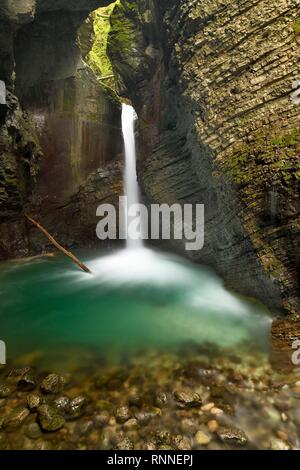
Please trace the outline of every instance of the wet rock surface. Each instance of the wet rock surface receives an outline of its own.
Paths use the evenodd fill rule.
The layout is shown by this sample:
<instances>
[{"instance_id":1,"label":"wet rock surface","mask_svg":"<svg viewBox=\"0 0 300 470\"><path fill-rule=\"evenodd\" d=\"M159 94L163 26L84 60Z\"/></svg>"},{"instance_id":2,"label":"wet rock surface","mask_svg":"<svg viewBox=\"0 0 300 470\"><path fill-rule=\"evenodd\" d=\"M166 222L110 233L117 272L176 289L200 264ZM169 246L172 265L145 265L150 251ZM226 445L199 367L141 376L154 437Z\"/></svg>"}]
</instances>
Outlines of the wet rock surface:
<instances>
[{"instance_id":1,"label":"wet rock surface","mask_svg":"<svg viewBox=\"0 0 300 470\"><path fill-rule=\"evenodd\" d=\"M38 409L38 413L39 421L41 428L45 431L56 431L61 428L63 427L65 421L63 417L57 412L55 408L50 406L51 405L41 405Z\"/></svg>"},{"instance_id":2,"label":"wet rock surface","mask_svg":"<svg viewBox=\"0 0 300 470\"><path fill-rule=\"evenodd\" d=\"M0 368L0 389L5 396L0 407L0 449L65 449L167 450L242 449L257 449L288 450L297 448L299 436L299 390L300 371L277 372L273 370L267 357L259 353L227 356L216 354L212 357L194 347L189 347L177 353L167 353L146 350L138 355L121 354L113 361L100 359L96 353L85 354L83 363L74 364L67 356L62 370L62 362L49 375L49 364L44 373L42 364L29 364L30 368L19 368L17 363ZM19 390L18 382L34 370L36 373L36 391Z\"/></svg>"},{"instance_id":3,"label":"wet rock surface","mask_svg":"<svg viewBox=\"0 0 300 470\"><path fill-rule=\"evenodd\" d=\"M202 249L188 253L180 240L172 240L173 247L198 261L214 267L230 286L242 293L257 297L276 312L281 311L292 313L299 310L299 239L300 235L299 212L299 103L295 98L299 93L299 69L298 64L299 34L294 32L299 16L298 0L282 0L279 4L265 0L244 0L242 7L239 0L179 0L167 1L123 0L121 8L116 8L112 14L109 52L114 69L120 81L126 87L125 95L130 97L139 116L140 163L138 167L139 179L146 199L152 203L205 204L205 242Z\"/></svg>"},{"instance_id":4,"label":"wet rock surface","mask_svg":"<svg viewBox=\"0 0 300 470\"><path fill-rule=\"evenodd\" d=\"M59 393L63 388L64 382L64 378L56 374L50 374L46 377L45 377L41 384L41 390L45 393Z\"/></svg>"}]
</instances>

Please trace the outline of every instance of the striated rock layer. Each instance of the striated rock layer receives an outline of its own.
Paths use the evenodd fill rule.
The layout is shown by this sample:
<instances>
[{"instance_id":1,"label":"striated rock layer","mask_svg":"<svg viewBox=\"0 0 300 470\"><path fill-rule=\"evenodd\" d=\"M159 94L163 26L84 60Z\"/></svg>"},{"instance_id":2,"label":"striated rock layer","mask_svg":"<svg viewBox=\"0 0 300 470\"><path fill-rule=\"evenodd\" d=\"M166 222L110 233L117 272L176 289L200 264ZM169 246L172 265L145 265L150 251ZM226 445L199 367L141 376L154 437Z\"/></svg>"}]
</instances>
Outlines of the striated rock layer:
<instances>
[{"instance_id":1,"label":"striated rock layer","mask_svg":"<svg viewBox=\"0 0 300 470\"><path fill-rule=\"evenodd\" d=\"M140 153L139 174L145 197L150 203L205 203L205 245L203 250L188 254L198 261L213 266L226 280L228 284L246 294L257 296L276 311L295 312L299 307L299 161L300 139L299 116L300 109L299 30L300 6L298 0L281 0L275 3L270 0L244 0L165 1L145 0L135 2L122 0L115 8L111 20L109 51L122 93L132 99L139 115ZM184 250L177 240L177 249Z\"/></svg>"}]
</instances>

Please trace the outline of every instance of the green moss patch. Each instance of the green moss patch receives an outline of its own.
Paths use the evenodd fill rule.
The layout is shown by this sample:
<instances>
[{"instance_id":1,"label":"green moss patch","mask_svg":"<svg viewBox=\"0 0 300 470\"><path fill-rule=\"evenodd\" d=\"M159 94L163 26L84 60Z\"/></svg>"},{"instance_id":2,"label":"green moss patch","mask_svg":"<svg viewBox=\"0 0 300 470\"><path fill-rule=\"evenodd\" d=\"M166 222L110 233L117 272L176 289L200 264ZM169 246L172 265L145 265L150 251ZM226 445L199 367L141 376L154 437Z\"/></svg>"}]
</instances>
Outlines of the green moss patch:
<instances>
[{"instance_id":1,"label":"green moss patch","mask_svg":"<svg viewBox=\"0 0 300 470\"><path fill-rule=\"evenodd\" d=\"M300 180L300 166L299 162L300 150L300 129L298 128L285 133L279 133L275 131L267 133L262 131L254 136L254 140L250 143L243 143L233 152L231 156L227 156L223 164L223 168L226 173L230 175L236 184L243 187L248 186L252 187L263 186L269 181L274 185L278 185L287 190L291 187L292 183Z\"/></svg>"},{"instance_id":2,"label":"green moss patch","mask_svg":"<svg viewBox=\"0 0 300 470\"><path fill-rule=\"evenodd\" d=\"M293 27L294 32L297 36L300 35L300 18L299 18L294 22Z\"/></svg>"}]
</instances>

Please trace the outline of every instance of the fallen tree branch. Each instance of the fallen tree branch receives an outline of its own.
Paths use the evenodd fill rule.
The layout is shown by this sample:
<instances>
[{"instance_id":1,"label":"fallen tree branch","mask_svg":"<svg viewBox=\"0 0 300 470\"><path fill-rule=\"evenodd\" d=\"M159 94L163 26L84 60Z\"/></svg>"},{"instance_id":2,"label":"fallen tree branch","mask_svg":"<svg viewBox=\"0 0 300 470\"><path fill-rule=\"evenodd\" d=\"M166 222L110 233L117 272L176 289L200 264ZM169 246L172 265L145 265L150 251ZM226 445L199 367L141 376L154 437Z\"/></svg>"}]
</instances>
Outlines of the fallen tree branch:
<instances>
[{"instance_id":1,"label":"fallen tree branch","mask_svg":"<svg viewBox=\"0 0 300 470\"><path fill-rule=\"evenodd\" d=\"M89 268L78 259L74 254L67 250L58 243L49 233L45 228L32 218L30 216L26 215L25 216L26 218L40 230L42 231L54 246L66 256L68 257L76 264L85 272L91 274L92 272Z\"/></svg>"}]
</instances>

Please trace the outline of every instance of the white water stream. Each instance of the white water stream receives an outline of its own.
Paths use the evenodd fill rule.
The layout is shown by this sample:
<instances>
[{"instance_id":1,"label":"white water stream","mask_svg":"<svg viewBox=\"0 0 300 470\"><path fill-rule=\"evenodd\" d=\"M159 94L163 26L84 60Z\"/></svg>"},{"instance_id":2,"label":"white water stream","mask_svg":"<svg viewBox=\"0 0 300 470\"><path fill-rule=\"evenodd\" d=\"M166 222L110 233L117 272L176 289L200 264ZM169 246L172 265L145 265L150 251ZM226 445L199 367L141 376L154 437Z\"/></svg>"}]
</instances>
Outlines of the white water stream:
<instances>
[{"instance_id":1,"label":"white water stream","mask_svg":"<svg viewBox=\"0 0 300 470\"><path fill-rule=\"evenodd\" d=\"M137 219L138 214L135 210L135 205L139 203L139 189L137 180L136 165L135 127L135 122L137 119L136 113L133 107L124 103L122 105L122 130L124 143L125 155L124 189L127 197L127 212L126 216L127 222L127 248L141 248L143 244L142 239L142 233L141 220ZM133 225L133 221L137 221L137 223Z\"/></svg>"}]
</instances>

